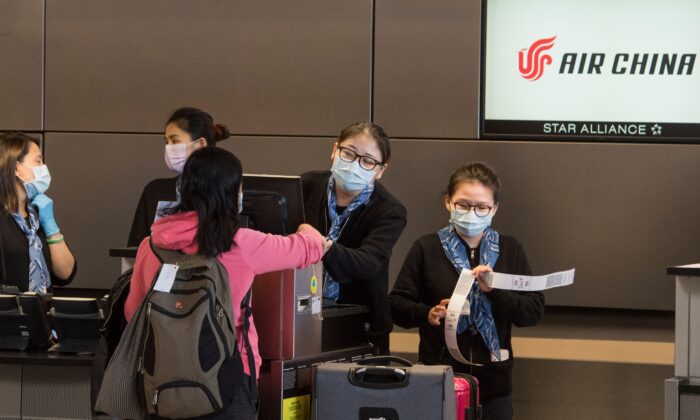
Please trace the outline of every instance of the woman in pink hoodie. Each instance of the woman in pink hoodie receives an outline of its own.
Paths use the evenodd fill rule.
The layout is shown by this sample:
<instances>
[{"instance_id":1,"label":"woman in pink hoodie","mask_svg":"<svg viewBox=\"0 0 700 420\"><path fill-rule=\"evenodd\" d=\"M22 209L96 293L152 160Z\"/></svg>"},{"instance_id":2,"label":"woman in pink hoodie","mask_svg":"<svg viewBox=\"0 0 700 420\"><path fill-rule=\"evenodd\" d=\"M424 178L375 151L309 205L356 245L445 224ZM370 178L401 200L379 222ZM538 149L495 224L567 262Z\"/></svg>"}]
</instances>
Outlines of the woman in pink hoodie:
<instances>
[{"instance_id":1,"label":"woman in pink hoodie","mask_svg":"<svg viewBox=\"0 0 700 420\"><path fill-rule=\"evenodd\" d=\"M239 212L242 196L241 189L242 167L240 161L230 152L217 148L204 148L195 152L189 157L185 166L180 187L181 201L174 214L161 219L152 225L152 241L158 247L173 250L179 250L187 254L200 254L217 258L227 270L231 286L235 330L244 370L244 378L232 403L219 415L207 418L217 418L254 419L256 414L257 395L250 383L249 357L254 357L255 373L254 378L258 378L261 361L258 351L258 335L251 315L248 336L253 355L247 353L244 337L244 316L240 306L256 275L277 270L306 267L319 261L330 244L319 232L309 225L301 225L296 233L286 237L266 234L240 227ZM124 311L126 318L130 319L148 291L161 265L146 237L139 246L130 289Z\"/></svg>"}]
</instances>

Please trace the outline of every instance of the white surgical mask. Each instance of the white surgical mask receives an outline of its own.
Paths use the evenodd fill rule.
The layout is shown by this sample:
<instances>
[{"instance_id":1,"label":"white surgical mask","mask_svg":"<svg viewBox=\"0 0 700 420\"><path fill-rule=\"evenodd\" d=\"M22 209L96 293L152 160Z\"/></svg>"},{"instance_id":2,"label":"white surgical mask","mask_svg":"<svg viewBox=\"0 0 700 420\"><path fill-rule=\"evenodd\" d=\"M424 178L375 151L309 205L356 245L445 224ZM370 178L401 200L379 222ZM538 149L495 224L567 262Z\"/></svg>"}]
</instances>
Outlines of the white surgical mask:
<instances>
[{"instance_id":1,"label":"white surgical mask","mask_svg":"<svg viewBox=\"0 0 700 420\"><path fill-rule=\"evenodd\" d=\"M27 182L23 180L25 189L27 193L27 199L32 200L37 194L44 194L49 189L51 181L51 176L48 167L44 164L32 167L26 165L19 161L18 163L32 170L34 176L34 180Z\"/></svg>"},{"instance_id":2,"label":"white surgical mask","mask_svg":"<svg viewBox=\"0 0 700 420\"><path fill-rule=\"evenodd\" d=\"M241 190L238 194L238 210L239 216L243 211L243 193Z\"/></svg>"},{"instance_id":3,"label":"white surgical mask","mask_svg":"<svg viewBox=\"0 0 700 420\"><path fill-rule=\"evenodd\" d=\"M331 171L336 182L343 190L350 192L362 191L373 182L376 171L368 171L360 167L359 161L347 162L337 157L333 161Z\"/></svg>"},{"instance_id":4,"label":"white surgical mask","mask_svg":"<svg viewBox=\"0 0 700 420\"><path fill-rule=\"evenodd\" d=\"M493 217L493 211L484 217L477 216L474 211L467 212L454 209L451 212L450 222L463 236L472 237L479 235L490 225Z\"/></svg>"},{"instance_id":5,"label":"white surgical mask","mask_svg":"<svg viewBox=\"0 0 700 420\"><path fill-rule=\"evenodd\" d=\"M186 161L188 156L187 149L190 145L198 141L198 139L188 144L181 143L177 144L167 144L165 147L165 162L169 169L179 174L183 172Z\"/></svg>"}]
</instances>

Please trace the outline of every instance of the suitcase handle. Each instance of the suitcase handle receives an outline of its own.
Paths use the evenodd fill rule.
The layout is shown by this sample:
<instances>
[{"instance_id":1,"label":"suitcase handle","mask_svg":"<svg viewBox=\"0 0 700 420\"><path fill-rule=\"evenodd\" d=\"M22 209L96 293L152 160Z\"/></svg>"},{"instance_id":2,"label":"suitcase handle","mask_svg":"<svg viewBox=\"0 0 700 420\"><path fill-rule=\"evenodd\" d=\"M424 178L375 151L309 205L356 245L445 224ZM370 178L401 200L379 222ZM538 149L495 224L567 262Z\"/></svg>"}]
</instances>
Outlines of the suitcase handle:
<instances>
[{"instance_id":1,"label":"suitcase handle","mask_svg":"<svg viewBox=\"0 0 700 420\"><path fill-rule=\"evenodd\" d=\"M401 368L381 367L357 367L351 369L349 373L349 379L350 383L356 386L373 389L393 389L405 387L409 384L409 375L407 371Z\"/></svg>"},{"instance_id":2,"label":"suitcase handle","mask_svg":"<svg viewBox=\"0 0 700 420\"><path fill-rule=\"evenodd\" d=\"M375 356L359 360L355 362L358 365L382 365L387 366L393 362L408 367L412 367L413 363L403 358L395 356Z\"/></svg>"}]
</instances>

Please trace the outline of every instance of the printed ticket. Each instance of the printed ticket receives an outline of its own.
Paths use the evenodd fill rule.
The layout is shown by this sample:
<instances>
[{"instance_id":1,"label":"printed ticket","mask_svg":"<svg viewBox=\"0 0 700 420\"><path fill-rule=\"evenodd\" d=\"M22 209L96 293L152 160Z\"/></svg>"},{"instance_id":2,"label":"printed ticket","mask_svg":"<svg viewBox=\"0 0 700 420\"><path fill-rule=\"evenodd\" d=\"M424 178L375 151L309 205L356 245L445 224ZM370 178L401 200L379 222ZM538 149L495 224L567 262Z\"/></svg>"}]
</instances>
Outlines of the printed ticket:
<instances>
[{"instance_id":1,"label":"printed ticket","mask_svg":"<svg viewBox=\"0 0 700 420\"><path fill-rule=\"evenodd\" d=\"M539 276L533 276L515 275L492 272L484 273L484 281L489 287L506 290L521 291L540 291L558 287L567 286L573 284L574 280L575 269L568 270Z\"/></svg>"},{"instance_id":2,"label":"printed ticket","mask_svg":"<svg viewBox=\"0 0 700 420\"><path fill-rule=\"evenodd\" d=\"M444 330L447 347L449 352L454 359L464 364L470 365L481 366L480 364L475 364L463 357L459 349L457 342L457 329L459 318L461 314L469 315L469 311L470 303L468 299L468 295L475 279L470 270L463 269L460 275L448 305L445 320L445 328Z\"/></svg>"},{"instance_id":3,"label":"printed ticket","mask_svg":"<svg viewBox=\"0 0 700 420\"><path fill-rule=\"evenodd\" d=\"M468 297L475 278L470 270L463 269L450 299L447 309L444 332L448 351L454 359L464 364L478 366L482 365L467 360L460 352L457 341L457 328L460 315L469 315L470 303ZM572 285L574 281L575 268L569 270L538 276L513 275L493 272L484 273L484 280L489 287L507 290L522 291L539 291L557 287ZM500 360L507 360L509 356L506 350L505 355L502 348ZM493 354L492 361L497 360Z\"/></svg>"}]
</instances>

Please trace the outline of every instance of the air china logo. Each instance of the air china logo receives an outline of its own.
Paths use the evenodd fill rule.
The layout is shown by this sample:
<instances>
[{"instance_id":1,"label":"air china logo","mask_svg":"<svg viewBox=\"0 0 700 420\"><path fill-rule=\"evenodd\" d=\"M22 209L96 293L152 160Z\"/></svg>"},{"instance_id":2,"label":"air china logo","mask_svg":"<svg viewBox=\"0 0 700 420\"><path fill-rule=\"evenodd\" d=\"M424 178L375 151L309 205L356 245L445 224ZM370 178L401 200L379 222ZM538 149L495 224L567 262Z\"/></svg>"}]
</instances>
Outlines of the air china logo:
<instances>
[{"instance_id":1,"label":"air china logo","mask_svg":"<svg viewBox=\"0 0 700 420\"><path fill-rule=\"evenodd\" d=\"M552 63L552 57L548 54L542 54L553 47L556 36L542 39L536 41L527 49L523 49L518 52L519 71L520 71L522 77L531 81L536 81L542 76L545 66Z\"/></svg>"},{"instance_id":2,"label":"air china logo","mask_svg":"<svg viewBox=\"0 0 700 420\"><path fill-rule=\"evenodd\" d=\"M546 66L552 65L556 61L553 67L558 67L558 75L601 75L606 74L616 76L677 76L684 77L693 75L697 53L659 52L637 52L633 51L611 52L566 51L567 46L559 44L558 50L565 50L553 57L547 51L554 47L554 42L557 36L540 39L532 43L529 48L520 50L518 54L518 69L522 77L529 81L535 81L541 78Z\"/></svg>"}]
</instances>

